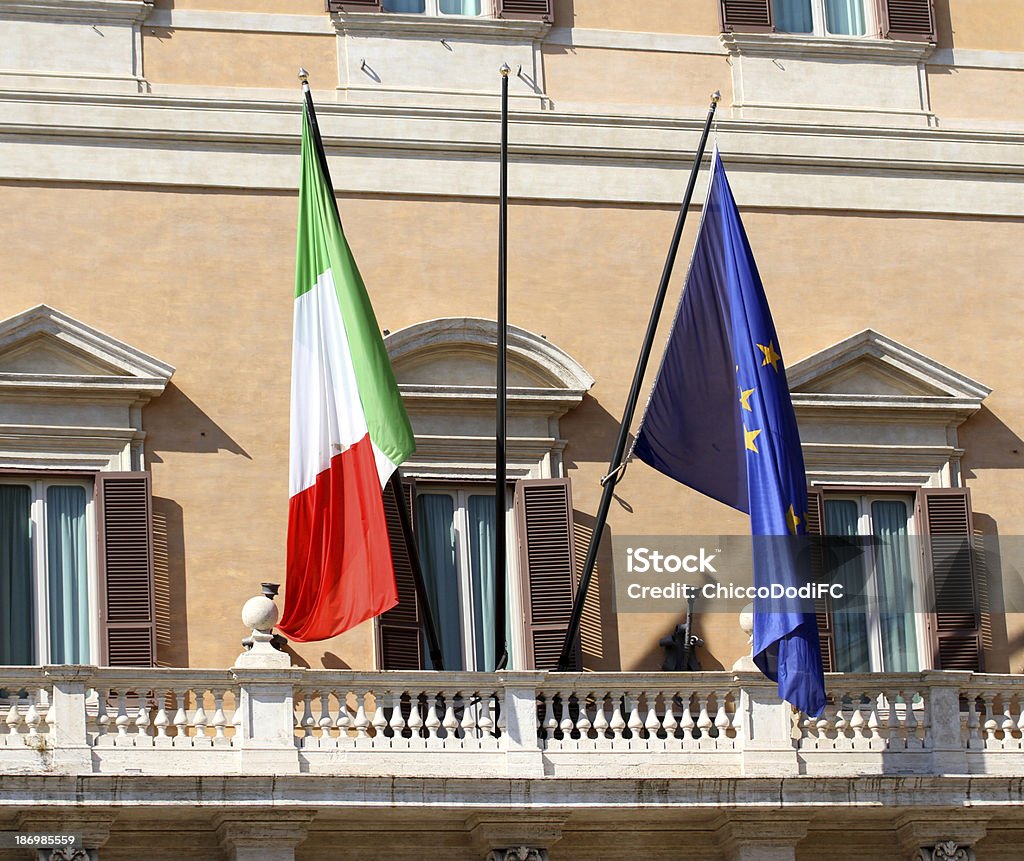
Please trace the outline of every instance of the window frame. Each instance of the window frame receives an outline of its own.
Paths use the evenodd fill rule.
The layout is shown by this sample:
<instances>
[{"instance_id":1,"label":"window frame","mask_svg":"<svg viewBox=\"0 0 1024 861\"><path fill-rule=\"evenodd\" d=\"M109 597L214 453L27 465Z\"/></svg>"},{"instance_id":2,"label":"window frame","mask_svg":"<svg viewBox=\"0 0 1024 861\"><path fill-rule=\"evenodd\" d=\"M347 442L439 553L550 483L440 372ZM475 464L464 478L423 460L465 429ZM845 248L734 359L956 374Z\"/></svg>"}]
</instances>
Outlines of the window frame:
<instances>
[{"instance_id":1,"label":"window frame","mask_svg":"<svg viewBox=\"0 0 1024 861\"><path fill-rule=\"evenodd\" d=\"M95 477L91 474L5 470L0 473L0 485L29 485L33 499L30 506L30 541L32 564L35 634L35 655L34 666L45 666L52 663L50 648L49 578L46 533L46 489L53 486L81 486L86 492L85 520L86 542L86 581L89 627L89 654L79 663L96 664L101 651L100 591Z\"/></svg>"},{"instance_id":2,"label":"window frame","mask_svg":"<svg viewBox=\"0 0 1024 861\"><path fill-rule=\"evenodd\" d=\"M424 12L402 12L389 10L384 7L386 0L381 0L381 13L388 15L404 15L464 20L483 19L492 19L496 17L493 0L480 0L480 13L476 15L445 13L440 8L441 0L424 0Z\"/></svg>"},{"instance_id":3,"label":"window frame","mask_svg":"<svg viewBox=\"0 0 1024 861\"><path fill-rule=\"evenodd\" d=\"M454 499L454 518L456 565L459 583L461 636L463 645L461 661L463 667L476 667L476 656L471 561L471 539L469 525L469 497L475 495L493 496L494 483L463 481L438 481L434 479L416 484L416 498L431 494L448 495ZM509 662L508 669L524 666L526 653L524 623L514 624L523 617L517 547L516 523L513 509L514 483L506 485L506 551L507 579L506 583ZM451 669L448 655L444 655L447 670Z\"/></svg>"},{"instance_id":4,"label":"window frame","mask_svg":"<svg viewBox=\"0 0 1024 861\"><path fill-rule=\"evenodd\" d=\"M771 0L772 12L775 23L775 32L791 37L821 38L836 39L880 39L880 30L876 5L872 0L861 0L863 5L865 25L863 34L849 34L833 33L828 30L826 6L826 0L807 0L811 5L812 32L794 32L781 29L776 6L777 0Z\"/></svg>"}]
</instances>

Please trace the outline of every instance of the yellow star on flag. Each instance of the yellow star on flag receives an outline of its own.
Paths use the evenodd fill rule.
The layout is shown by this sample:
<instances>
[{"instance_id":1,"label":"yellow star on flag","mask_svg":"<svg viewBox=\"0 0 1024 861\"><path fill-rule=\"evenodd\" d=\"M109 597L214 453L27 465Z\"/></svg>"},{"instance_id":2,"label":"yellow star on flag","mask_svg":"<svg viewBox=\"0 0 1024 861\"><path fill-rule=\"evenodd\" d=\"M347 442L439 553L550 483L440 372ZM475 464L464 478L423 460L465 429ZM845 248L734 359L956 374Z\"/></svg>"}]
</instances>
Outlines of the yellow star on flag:
<instances>
[{"instance_id":1,"label":"yellow star on flag","mask_svg":"<svg viewBox=\"0 0 1024 861\"><path fill-rule=\"evenodd\" d=\"M782 357L775 350L773 341L770 341L769 345L765 346L760 344L757 345L765 357L761 366L771 365L774 371L779 370L776 366Z\"/></svg>"},{"instance_id":2,"label":"yellow star on flag","mask_svg":"<svg viewBox=\"0 0 1024 861\"><path fill-rule=\"evenodd\" d=\"M745 445L746 449L757 453L758 451L754 441L761 432L761 430L759 429L750 430L744 427L745 437Z\"/></svg>"},{"instance_id":3,"label":"yellow star on flag","mask_svg":"<svg viewBox=\"0 0 1024 861\"><path fill-rule=\"evenodd\" d=\"M750 396L754 393L755 389L751 389L749 390L742 390L740 396L739 400L743 408L748 411L752 411L749 401Z\"/></svg>"},{"instance_id":4,"label":"yellow star on flag","mask_svg":"<svg viewBox=\"0 0 1024 861\"><path fill-rule=\"evenodd\" d=\"M801 518L795 513L794 506L791 504L786 514L788 527L791 534L796 535L798 527L801 522Z\"/></svg>"}]
</instances>

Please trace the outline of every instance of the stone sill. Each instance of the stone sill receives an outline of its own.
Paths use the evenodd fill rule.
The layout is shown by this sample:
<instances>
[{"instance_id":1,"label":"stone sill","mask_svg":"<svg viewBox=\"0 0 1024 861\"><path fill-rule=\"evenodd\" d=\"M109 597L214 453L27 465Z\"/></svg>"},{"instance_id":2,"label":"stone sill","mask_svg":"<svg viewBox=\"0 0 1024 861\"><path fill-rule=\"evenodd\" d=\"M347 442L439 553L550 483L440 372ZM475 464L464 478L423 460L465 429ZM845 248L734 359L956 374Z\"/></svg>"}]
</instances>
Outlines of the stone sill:
<instances>
[{"instance_id":1,"label":"stone sill","mask_svg":"<svg viewBox=\"0 0 1024 861\"><path fill-rule=\"evenodd\" d=\"M384 12L380 13L335 13L331 16L338 33L388 37L399 36L410 36L424 38L461 37L512 40L520 39L525 40L542 39L551 28L551 24L542 21L528 20L498 19L484 17L411 15Z\"/></svg>"},{"instance_id":2,"label":"stone sill","mask_svg":"<svg viewBox=\"0 0 1024 861\"><path fill-rule=\"evenodd\" d=\"M850 59L874 62L923 62L935 49L935 43L881 39L873 36L855 37L822 37L813 35L742 33L728 32L720 35L721 42L731 55L739 55L800 58L821 57Z\"/></svg>"}]
</instances>

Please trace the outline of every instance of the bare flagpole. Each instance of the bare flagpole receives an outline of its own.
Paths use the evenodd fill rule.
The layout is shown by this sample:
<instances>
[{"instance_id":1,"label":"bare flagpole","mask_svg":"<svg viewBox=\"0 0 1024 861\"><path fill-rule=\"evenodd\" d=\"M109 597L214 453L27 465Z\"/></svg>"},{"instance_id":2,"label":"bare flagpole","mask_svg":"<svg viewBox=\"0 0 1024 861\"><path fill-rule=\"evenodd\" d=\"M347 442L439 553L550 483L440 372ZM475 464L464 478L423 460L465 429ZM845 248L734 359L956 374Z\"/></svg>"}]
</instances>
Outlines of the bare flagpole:
<instances>
[{"instance_id":1,"label":"bare flagpole","mask_svg":"<svg viewBox=\"0 0 1024 861\"><path fill-rule=\"evenodd\" d=\"M683 229L718 102L721 97L718 91L711 96L711 102L682 203L636 368L607 474L601 480L603 490L581 577L574 600L569 624L565 636L558 664L558 671L566 671L570 669L584 603L595 566L597 553L616 485L621 475L630 426L632 422L678 250Z\"/></svg>"},{"instance_id":2,"label":"bare flagpole","mask_svg":"<svg viewBox=\"0 0 1024 861\"><path fill-rule=\"evenodd\" d=\"M509 77L511 70L507 63L500 68L501 82L501 121L498 266L497 358L496 402L495 546L495 670L505 669L508 662L506 635L507 566L506 559L506 450L507 428L506 414L507 396L507 236L508 108Z\"/></svg>"}]
</instances>

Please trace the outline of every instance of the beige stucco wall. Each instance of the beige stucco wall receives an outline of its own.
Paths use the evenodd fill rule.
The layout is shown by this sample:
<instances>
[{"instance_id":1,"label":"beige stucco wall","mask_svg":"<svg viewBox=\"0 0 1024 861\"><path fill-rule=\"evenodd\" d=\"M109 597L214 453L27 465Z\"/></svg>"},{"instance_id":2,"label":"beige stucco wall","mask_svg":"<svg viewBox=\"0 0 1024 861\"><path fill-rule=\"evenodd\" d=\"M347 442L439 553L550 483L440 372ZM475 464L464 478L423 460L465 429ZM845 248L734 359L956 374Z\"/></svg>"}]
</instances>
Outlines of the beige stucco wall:
<instances>
[{"instance_id":1,"label":"beige stucco wall","mask_svg":"<svg viewBox=\"0 0 1024 861\"><path fill-rule=\"evenodd\" d=\"M8 257L0 317L44 301L178 367L170 388L143 415L158 517L165 523L167 563L161 575L170 588L175 642L162 644L164 661L219 667L232 662L243 634L238 609L263 580L283 580L292 281L296 195L0 184L0 206L20 217L0 228L2 246L20 249ZM993 387L985 412L961 428L965 468L977 512L1002 535L1021 530L1024 400L1018 381L1016 321L1023 310L1017 278L1024 265L1019 221L762 211L745 213L746 224L790 363L869 326ZM667 208L517 204L510 215L510 320L545 335L576 358L598 381L584 404L561 421L576 507L584 518L595 512L604 471L674 218ZM494 207L487 202L354 198L340 202L349 235L383 327L393 329L445 314L494 317ZM683 489L638 463L631 466L618 494L627 506L614 505L609 527L614 534L743 533L745 518ZM618 653L606 651L605 664L630 669L657 667L662 657L656 641L672 629L670 617L624 616L618 622ZM311 665L369 667L373 661L369 625L335 641L298 648ZM735 619L715 617L699 622L714 660L729 667L744 647ZM1014 670L1024 660L1024 625L1009 630ZM690 219L678 272L683 272L698 220ZM47 230L24 231L23 224L47 225ZM61 235L60 254L54 254L53 235ZM604 556L602 578L611 572Z\"/></svg>"},{"instance_id":2,"label":"beige stucco wall","mask_svg":"<svg viewBox=\"0 0 1024 861\"><path fill-rule=\"evenodd\" d=\"M1019 125L1024 117L1024 70L988 69L942 66L927 66L927 77L931 108L942 126L950 123L975 128L987 126L997 128L1008 125Z\"/></svg>"},{"instance_id":3,"label":"beige stucco wall","mask_svg":"<svg viewBox=\"0 0 1024 861\"><path fill-rule=\"evenodd\" d=\"M1024 51L1024 11L1017 0L936 0L936 13L940 34L940 45L967 49L982 49L998 51Z\"/></svg>"},{"instance_id":4,"label":"beige stucco wall","mask_svg":"<svg viewBox=\"0 0 1024 861\"><path fill-rule=\"evenodd\" d=\"M680 2L676 0L648 0L642 3L625 3L620 0L555 0L555 26L572 26L585 29L600 29L645 32L699 34L713 35L721 31L717 0L702 0L698 2Z\"/></svg>"}]
</instances>

